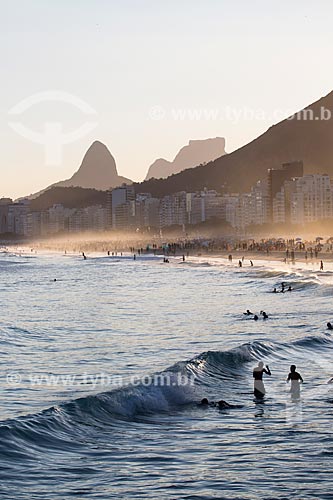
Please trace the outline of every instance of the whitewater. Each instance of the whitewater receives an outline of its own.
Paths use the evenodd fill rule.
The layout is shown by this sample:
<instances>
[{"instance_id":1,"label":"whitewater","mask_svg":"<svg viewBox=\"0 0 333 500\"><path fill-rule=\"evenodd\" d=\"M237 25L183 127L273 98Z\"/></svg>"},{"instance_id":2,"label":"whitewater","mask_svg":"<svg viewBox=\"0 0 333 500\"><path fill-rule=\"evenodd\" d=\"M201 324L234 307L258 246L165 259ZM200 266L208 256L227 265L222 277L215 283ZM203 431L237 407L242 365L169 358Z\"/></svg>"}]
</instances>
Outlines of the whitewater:
<instances>
[{"instance_id":1,"label":"whitewater","mask_svg":"<svg viewBox=\"0 0 333 500\"><path fill-rule=\"evenodd\" d=\"M333 339L325 324L332 320L333 264L325 263L324 272L319 272L319 261L293 264L256 259L252 268L246 256L242 268L222 257L171 257L167 265L160 256L109 256L91 253L85 261L80 254L0 252L0 338L1 360L0 425L0 499L112 498L117 499L333 499L332 456L333 384L327 383L333 376ZM266 394L262 401L253 397L253 369L261 360L270 367L273 376L264 378ZM291 363L296 365L304 380L300 398L291 396L286 380ZM239 407L222 410L197 405L205 397L214 401L222 399ZM292 292L271 293L275 286L280 291L282 282L292 287ZM248 309L259 315L258 322L242 314ZM265 322L260 314L263 309L270 316Z\"/></svg>"}]
</instances>

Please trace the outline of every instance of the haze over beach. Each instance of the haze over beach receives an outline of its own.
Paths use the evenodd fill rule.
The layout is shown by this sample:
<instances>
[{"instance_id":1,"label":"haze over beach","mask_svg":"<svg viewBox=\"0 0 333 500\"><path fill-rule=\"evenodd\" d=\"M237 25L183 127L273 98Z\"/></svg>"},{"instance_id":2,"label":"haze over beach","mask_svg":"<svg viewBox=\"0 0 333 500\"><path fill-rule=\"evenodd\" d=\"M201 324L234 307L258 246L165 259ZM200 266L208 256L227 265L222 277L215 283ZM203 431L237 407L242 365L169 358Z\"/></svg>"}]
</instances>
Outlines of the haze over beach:
<instances>
[{"instance_id":1,"label":"haze over beach","mask_svg":"<svg viewBox=\"0 0 333 500\"><path fill-rule=\"evenodd\" d=\"M333 5L329 1L231 2L226 0L153 2L146 0L58 2L35 0L3 0L1 14L2 90L0 224L0 345L2 356L0 411L0 498L6 500L56 500L64 498L133 499L328 500L332 490L333 319L331 301L333 286L333 87L330 68Z\"/></svg>"}]
</instances>

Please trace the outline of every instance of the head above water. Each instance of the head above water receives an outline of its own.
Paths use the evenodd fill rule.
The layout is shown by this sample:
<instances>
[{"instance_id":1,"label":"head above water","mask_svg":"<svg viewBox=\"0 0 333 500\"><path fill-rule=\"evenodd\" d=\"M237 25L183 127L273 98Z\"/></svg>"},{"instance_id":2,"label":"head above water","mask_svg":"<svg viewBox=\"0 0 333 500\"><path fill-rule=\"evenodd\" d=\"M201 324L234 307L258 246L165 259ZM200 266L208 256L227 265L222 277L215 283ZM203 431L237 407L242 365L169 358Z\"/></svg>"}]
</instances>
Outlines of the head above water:
<instances>
[{"instance_id":1,"label":"head above water","mask_svg":"<svg viewBox=\"0 0 333 500\"><path fill-rule=\"evenodd\" d=\"M296 365L291 365L290 367L290 371L293 372L297 371L296 370Z\"/></svg>"},{"instance_id":2,"label":"head above water","mask_svg":"<svg viewBox=\"0 0 333 500\"><path fill-rule=\"evenodd\" d=\"M209 403L208 399L206 398L204 398L202 399L200 404L203 405L208 405Z\"/></svg>"},{"instance_id":3,"label":"head above water","mask_svg":"<svg viewBox=\"0 0 333 500\"><path fill-rule=\"evenodd\" d=\"M258 364L258 366L261 370L264 366L264 364L261 360Z\"/></svg>"}]
</instances>

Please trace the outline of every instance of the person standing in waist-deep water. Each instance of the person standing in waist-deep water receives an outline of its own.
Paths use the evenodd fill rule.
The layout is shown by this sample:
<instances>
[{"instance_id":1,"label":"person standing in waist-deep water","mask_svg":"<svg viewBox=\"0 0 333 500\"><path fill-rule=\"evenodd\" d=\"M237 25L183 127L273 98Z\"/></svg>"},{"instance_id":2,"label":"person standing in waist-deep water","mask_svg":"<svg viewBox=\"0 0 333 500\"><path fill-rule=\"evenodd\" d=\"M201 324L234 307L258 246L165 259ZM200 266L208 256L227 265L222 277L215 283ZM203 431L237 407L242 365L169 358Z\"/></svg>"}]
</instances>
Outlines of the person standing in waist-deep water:
<instances>
[{"instance_id":1,"label":"person standing in waist-deep water","mask_svg":"<svg viewBox=\"0 0 333 500\"><path fill-rule=\"evenodd\" d=\"M290 391L292 394L296 394L296 395L300 393L300 383L303 383L303 379L301 375L297 372L296 371L296 365L291 365L290 368L290 372L287 379L287 382L291 382L291 387Z\"/></svg>"},{"instance_id":2,"label":"person standing in waist-deep water","mask_svg":"<svg viewBox=\"0 0 333 500\"><path fill-rule=\"evenodd\" d=\"M265 389L263 381L263 375L264 373L270 376L271 376L271 372L268 366L269 365L264 366L264 364L261 360L258 364L258 366L254 368L253 372L254 384L254 393L255 397L259 398L263 398L265 394Z\"/></svg>"}]
</instances>

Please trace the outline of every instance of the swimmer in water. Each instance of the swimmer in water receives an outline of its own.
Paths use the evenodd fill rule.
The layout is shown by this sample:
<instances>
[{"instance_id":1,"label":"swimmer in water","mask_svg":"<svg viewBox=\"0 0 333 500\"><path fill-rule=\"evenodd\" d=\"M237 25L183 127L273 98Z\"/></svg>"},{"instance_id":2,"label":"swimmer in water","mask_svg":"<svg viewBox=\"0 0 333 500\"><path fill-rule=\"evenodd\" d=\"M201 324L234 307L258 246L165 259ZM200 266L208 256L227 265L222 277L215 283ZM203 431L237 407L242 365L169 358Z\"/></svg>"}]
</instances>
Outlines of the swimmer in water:
<instances>
[{"instance_id":1,"label":"swimmer in water","mask_svg":"<svg viewBox=\"0 0 333 500\"><path fill-rule=\"evenodd\" d=\"M253 267L253 263L251 259L250 262L251 267Z\"/></svg>"},{"instance_id":2,"label":"swimmer in water","mask_svg":"<svg viewBox=\"0 0 333 500\"><path fill-rule=\"evenodd\" d=\"M273 292L273 293L277 293L277 291L276 287L274 287Z\"/></svg>"},{"instance_id":3,"label":"swimmer in water","mask_svg":"<svg viewBox=\"0 0 333 500\"><path fill-rule=\"evenodd\" d=\"M216 403L214 402L209 402L209 401L207 398L203 398L199 404L199 406L207 407L211 406L212 407L216 406Z\"/></svg>"},{"instance_id":4,"label":"swimmer in water","mask_svg":"<svg viewBox=\"0 0 333 500\"><path fill-rule=\"evenodd\" d=\"M259 319L257 315L254 315L253 319L256 321Z\"/></svg>"},{"instance_id":5,"label":"swimmer in water","mask_svg":"<svg viewBox=\"0 0 333 500\"><path fill-rule=\"evenodd\" d=\"M236 405L230 404L223 400L221 400L217 402L215 406L219 409L226 409L239 408L243 408L243 406L241 405Z\"/></svg>"},{"instance_id":6,"label":"swimmer in water","mask_svg":"<svg viewBox=\"0 0 333 500\"><path fill-rule=\"evenodd\" d=\"M253 315L253 314L248 308L247 311L244 313L242 314L249 316L249 315Z\"/></svg>"},{"instance_id":7,"label":"swimmer in water","mask_svg":"<svg viewBox=\"0 0 333 500\"><path fill-rule=\"evenodd\" d=\"M324 269L323 261L321 259L320 266L320 270L323 271Z\"/></svg>"},{"instance_id":8,"label":"swimmer in water","mask_svg":"<svg viewBox=\"0 0 333 500\"><path fill-rule=\"evenodd\" d=\"M300 374L296 371L296 365L291 365L290 368L290 372L286 381L287 383L291 381L291 386L290 393L298 395L300 392L300 384L303 383L303 379Z\"/></svg>"},{"instance_id":9,"label":"swimmer in water","mask_svg":"<svg viewBox=\"0 0 333 500\"><path fill-rule=\"evenodd\" d=\"M225 401L223 400L221 400L217 402L216 405L219 409L226 409L233 408L233 405L231 405Z\"/></svg>"},{"instance_id":10,"label":"swimmer in water","mask_svg":"<svg viewBox=\"0 0 333 500\"><path fill-rule=\"evenodd\" d=\"M267 316L266 312L262 311L262 315L264 320L267 319L268 319L268 314Z\"/></svg>"},{"instance_id":11,"label":"swimmer in water","mask_svg":"<svg viewBox=\"0 0 333 500\"><path fill-rule=\"evenodd\" d=\"M211 401L213 402L209 402L207 398L203 398L199 404L199 406L208 407L208 406L217 407L220 409L225 409L241 407L241 406L236 405L232 405L223 400L221 400L217 402Z\"/></svg>"},{"instance_id":12,"label":"swimmer in water","mask_svg":"<svg viewBox=\"0 0 333 500\"><path fill-rule=\"evenodd\" d=\"M258 364L258 366L254 368L253 372L254 384L254 396L258 398L263 398L265 394L265 388L263 382L263 374L267 374L267 375L271 376L271 373L269 368L268 365L264 366L264 364L261 360Z\"/></svg>"},{"instance_id":13,"label":"swimmer in water","mask_svg":"<svg viewBox=\"0 0 333 500\"><path fill-rule=\"evenodd\" d=\"M291 286L289 286L287 290L289 292L293 291L292 290Z\"/></svg>"},{"instance_id":14,"label":"swimmer in water","mask_svg":"<svg viewBox=\"0 0 333 500\"><path fill-rule=\"evenodd\" d=\"M327 324L327 329L329 330L333 330L333 327L331 323L329 321Z\"/></svg>"}]
</instances>

